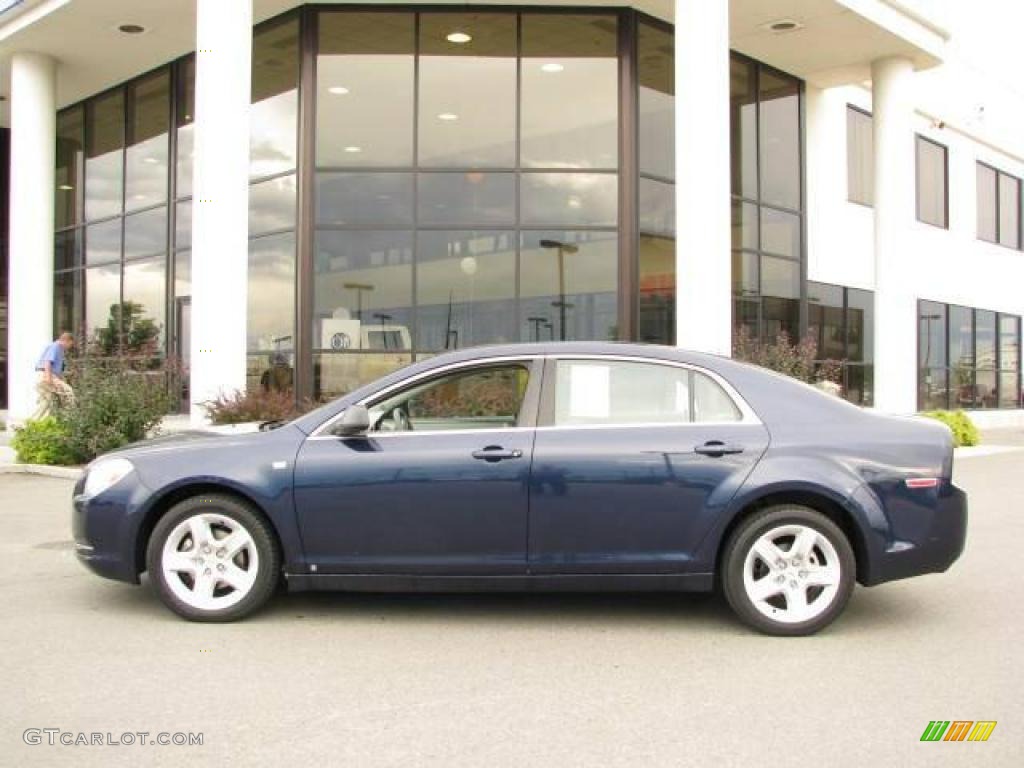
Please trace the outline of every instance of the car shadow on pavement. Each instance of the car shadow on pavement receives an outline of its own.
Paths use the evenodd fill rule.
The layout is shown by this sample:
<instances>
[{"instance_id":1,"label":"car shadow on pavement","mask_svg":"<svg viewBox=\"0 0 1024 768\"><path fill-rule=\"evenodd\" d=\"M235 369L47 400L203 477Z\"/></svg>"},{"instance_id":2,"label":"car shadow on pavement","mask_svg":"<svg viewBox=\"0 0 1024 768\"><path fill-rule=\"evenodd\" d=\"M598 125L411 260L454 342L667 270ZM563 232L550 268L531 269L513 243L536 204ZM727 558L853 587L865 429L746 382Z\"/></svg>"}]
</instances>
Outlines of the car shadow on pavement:
<instances>
[{"instance_id":1,"label":"car shadow on pavement","mask_svg":"<svg viewBox=\"0 0 1024 768\"><path fill-rule=\"evenodd\" d=\"M265 608L242 623L252 624L313 621L343 624L380 621L430 629L456 622L472 625L542 628L633 627L668 629L685 633L714 633L731 636L755 634L736 619L723 597L717 593L629 592L591 593L439 593L313 592L291 593L281 590ZM826 632L847 635L915 627L920 631L943 623L945 607L914 599L912 590L897 586L868 589L857 587L843 615ZM113 585L93 596L101 611L180 621L161 604L144 575L141 589Z\"/></svg>"}]
</instances>

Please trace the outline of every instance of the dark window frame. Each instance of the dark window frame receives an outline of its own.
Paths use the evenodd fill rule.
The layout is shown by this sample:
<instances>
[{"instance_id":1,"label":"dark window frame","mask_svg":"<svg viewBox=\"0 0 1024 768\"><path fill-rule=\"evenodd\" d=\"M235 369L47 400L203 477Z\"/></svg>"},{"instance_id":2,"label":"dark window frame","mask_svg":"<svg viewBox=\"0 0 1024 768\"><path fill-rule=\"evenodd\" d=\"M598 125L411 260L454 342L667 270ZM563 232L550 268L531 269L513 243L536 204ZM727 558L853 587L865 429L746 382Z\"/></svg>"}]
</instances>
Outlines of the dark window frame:
<instances>
[{"instance_id":1,"label":"dark window frame","mask_svg":"<svg viewBox=\"0 0 1024 768\"><path fill-rule=\"evenodd\" d=\"M850 337L851 326L850 321L850 292L856 290L870 295L873 300L875 292L871 290L820 281L809 281L807 282L808 304L808 334L811 328L810 319L810 310L813 305L810 301L811 285L818 285L840 289L842 293L842 307L833 307L817 304L824 308L841 309L842 315L842 340L844 352L843 357L837 360L841 367L842 377L843 397L847 400L849 373L849 369L856 368L872 371L872 382L875 363L873 354L874 338L871 343L872 353L869 360L866 352L864 360L857 361L850 358L850 350L851 346ZM871 396L865 398L862 402L850 401L860 405L872 407L874 400L873 387ZM820 329L817 337L819 354L816 363L822 363L837 358L825 358L820 355L821 346L820 341ZM865 339L860 342L865 349L868 345Z\"/></svg>"},{"instance_id":2,"label":"dark window frame","mask_svg":"<svg viewBox=\"0 0 1024 768\"><path fill-rule=\"evenodd\" d=\"M855 204L870 208L874 207L873 191L874 173L873 167L874 161L874 150L873 141L871 148L872 188L865 191L867 195L871 199L858 199L853 195L850 182L849 169L852 150L851 137L847 129L846 139L847 163L847 201ZM847 102L847 128L849 124L849 112L854 112L867 118L870 122L873 131L873 112L853 104Z\"/></svg>"},{"instance_id":3,"label":"dark window frame","mask_svg":"<svg viewBox=\"0 0 1024 768\"><path fill-rule=\"evenodd\" d=\"M976 231L976 239L981 241L1013 250L1020 250L1024 249L1024 206L1022 195L1022 182L1021 178L1001 170L997 167L981 160L976 160L976 166L983 167L994 173L995 189L995 204L994 211L995 235L993 240L983 237ZM1009 179L1016 184L1018 201L1017 210L1017 221L1016 244L1009 244L1002 242L1002 226L1001 215L1003 206L1001 184L1003 178ZM976 189L976 204L980 202L980 190Z\"/></svg>"},{"instance_id":4,"label":"dark window frame","mask_svg":"<svg viewBox=\"0 0 1024 768\"><path fill-rule=\"evenodd\" d=\"M950 230L949 184L949 147L920 133L915 133L914 157L915 165L915 217L918 222L941 229ZM921 216L921 168L919 146L920 142L925 142L941 149L943 154L943 220L941 224L925 220Z\"/></svg>"},{"instance_id":5,"label":"dark window frame","mask_svg":"<svg viewBox=\"0 0 1024 768\"><path fill-rule=\"evenodd\" d=\"M746 302L756 306L756 338L765 338L765 322L764 299L776 299L780 297L766 297L762 291L763 265L765 257L784 260L799 264L800 286L798 301L799 312L796 341L807 334L807 286L808 278L806 201L807 197L807 177L806 82L791 74L734 50L730 50L730 61L736 60L753 67L754 79L752 88L756 107L754 111L755 155L753 159L756 177L756 198L730 190L730 204L752 204L756 210L757 248L731 245L731 252L756 255L758 265L757 290L754 295L730 293L730 304L732 315L731 326L734 332L737 328L736 302ZM781 78L793 79L798 85L798 153L800 160L800 210L762 202L762 187L760 82L763 71ZM797 257L784 256L765 250L762 239L762 209L772 210L799 217L800 247Z\"/></svg>"},{"instance_id":6,"label":"dark window frame","mask_svg":"<svg viewBox=\"0 0 1024 768\"><path fill-rule=\"evenodd\" d=\"M917 406L919 411L925 410L922 396L924 381L923 375L926 369L922 367L920 356L922 341L922 303L938 304L944 308L942 338L944 346L944 366L934 366L933 370L943 370L946 382L944 408L948 410L963 407L952 401L952 378L955 367L949 357L952 327L950 319L953 309L967 310L970 314L972 325L970 344L972 351L970 373L976 383L978 371L995 373L994 406L990 408L978 408L975 382L975 403L967 410L1012 410L1021 408L1024 361L1020 360L1023 322L1020 315L919 298L917 302L916 321L917 349L916 353L917 379ZM991 312L995 318L995 332L996 360L994 368L979 367L976 354L978 331L977 317L979 312ZM1016 371L1004 368L1000 331L1003 317L1017 319L1017 335L1018 365ZM1006 408L1001 405L1003 398L1002 383L1004 374L1016 374L1016 389L1015 404Z\"/></svg>"}]
</instances>

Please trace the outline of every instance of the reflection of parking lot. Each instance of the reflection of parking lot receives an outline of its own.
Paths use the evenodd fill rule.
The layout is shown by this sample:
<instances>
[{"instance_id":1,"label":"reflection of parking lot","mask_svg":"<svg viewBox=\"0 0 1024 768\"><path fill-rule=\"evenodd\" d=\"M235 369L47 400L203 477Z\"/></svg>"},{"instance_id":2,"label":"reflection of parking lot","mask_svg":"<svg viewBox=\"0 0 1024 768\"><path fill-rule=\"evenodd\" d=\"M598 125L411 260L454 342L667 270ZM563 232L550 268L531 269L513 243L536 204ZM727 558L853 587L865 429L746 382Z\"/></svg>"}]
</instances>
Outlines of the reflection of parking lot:
<instances>
[{"instance_id":1,"label":"reflection of parking lot","mask_svg":"<svg viewBox=\"0 0 1024 768\"><path fill-rule=\"evenodd\" d=\"M0 700L5 755L11 765L49 765L74 748L27 747L19 736L28 727L94 731L205 731L203 747L76 748L75 764L109 764L111 759L172 766L187 761L295 761L358 765L759 765L766 755L789 750L827 766L980 764L970 750L985 749L985 766L1018 765L1022 747L1024 673L1018 659L1024 616L1012 600L1024 589L1024 571L1012 565L1012 554L1024 548L1019 506L1005 502L1024 497L1023 451L957 460L956 481L970 493L971 519L966 553L950 572L856 591L845 616L820 636L791 640L760 637L740 626L719 599L689 595L297 595L276 597L268 610L243 623L219 626L184 623L165 610L148 590L96 579L77 564L68 544L68 481L0 475L0 504L6 522L0 573L5 593L3 674L7 693ZM929 719L996 719L999 723L987 744L923 745L918 741Z\"/></svg>"}]
</instances>

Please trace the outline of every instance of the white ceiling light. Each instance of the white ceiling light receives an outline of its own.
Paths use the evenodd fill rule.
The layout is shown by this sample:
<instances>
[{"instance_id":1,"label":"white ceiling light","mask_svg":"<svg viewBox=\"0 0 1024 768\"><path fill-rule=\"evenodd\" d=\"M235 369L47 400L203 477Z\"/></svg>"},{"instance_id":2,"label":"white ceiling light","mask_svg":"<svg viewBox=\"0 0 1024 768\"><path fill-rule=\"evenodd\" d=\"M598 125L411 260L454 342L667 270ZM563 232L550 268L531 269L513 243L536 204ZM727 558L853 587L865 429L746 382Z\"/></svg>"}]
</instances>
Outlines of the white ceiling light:
<instances>
[{"instance_id":1,"label":"white ceiling light","mask_svg":"<svg viewBox=\"0 0 1024 768\"><path fill-rule=\"evenodd\" d=\"M71 185L66 184L63 184L59 185L58 189L62 191L70 191L74 189L75 188Z\"/></svg>"},{"instance_id":2,"label":"white ceiling light","mask_svg":"<svg viewBox=\"0 0 1024 768\"><path fill-rule=\"evenodd\" d=\"M564 65L556 62L550 62L542 65L541 68L542 71L548 73L556 73L564 71Z\"/></svg>"},{"instance_id":3,"label":"white ceiling light","mask_svg":"<svg viewBox=\"0 0 1024 768\"><path fill-rule=\"evenodd\" d=\"M159 163L159 161L156 157L148 156L143 158L143 162L153 165Z\"/></svg>"},{"instance_id":4,"label":"white ceiling light","mask_svg":"<svg viewBox=\"0 0 1024 768\"><path fill-rule=\"evenodd\" d=\"M776 34L783 34L799 30L803 28L804 24L792 18L785 18L772 21L762 25L761 28L769 32Z\"/></svg>"},{"instance_id":5,"label":"white ceiling light","mask_svg":"<svg viewBox=\"0 0 1024 768\"><path fill-rule=\"evenodd\" d=\"M362 147L352 145L344 147L344 151L347 153L351 153L353 154L362 152Z\"/></svg>"},{"instance_id":6,"label":"white ceiling light","mask_svg":"<svg viewBox=\"0 0 1024 768\"><path fill-rule=\"evenodd\" d=\"M450 42L456 44L464 44L469 42L472 40L472 36L462 31L453 31L446 36L446 39Z\"/></svg>"},{"instance_id":7,"label":"white ceiling light","mask_svg":"<svg viewBox=\"0 0 1024 768\"><path fill-rule=\"evenodd\" d=\"M458 115L454 113L448 112L437 114L438 119L444 121L454 121L458 120Z\"/></svg>"},{"instance_id":8,"label":"white ceiling light","mask_svg":"<svg viewBox=\"0 0 1024 768\"><path fill-rule=\"evenodd\" d=\"M334 95L346 95L350 93L350 91L347 87L343 86L332 86L328 88L328 92Z\"/></svg>"}]
</instances>

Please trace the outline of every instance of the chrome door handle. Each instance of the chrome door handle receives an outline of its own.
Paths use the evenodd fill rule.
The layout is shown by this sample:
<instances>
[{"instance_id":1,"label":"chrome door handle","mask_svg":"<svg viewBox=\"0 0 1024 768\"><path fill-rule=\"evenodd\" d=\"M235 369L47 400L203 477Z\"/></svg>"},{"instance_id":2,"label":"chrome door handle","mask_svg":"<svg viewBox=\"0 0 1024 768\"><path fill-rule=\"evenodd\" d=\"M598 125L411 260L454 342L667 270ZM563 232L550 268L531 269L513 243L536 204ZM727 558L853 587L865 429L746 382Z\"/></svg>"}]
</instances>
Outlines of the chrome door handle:
<instances>
[{"instance_id":1,"label":"chrome door handle","mask_svg":"<svg viewBox=\"0 0 1024 768\"><path fill-rule=\"evenodd\" d=\"M499 446L489 446L484 449L473 451L471 455L475 459L491 462L496 462L504 460L517 459L523 457L523 451L519 449L505 449Z\"/></svg>"},{"instance_id":2,"label":"chrome door handle","mask_svg":"<svg viewBox=\"0 0 1024 768\"><path fill-rule=\"evenodd\" d=\"M703 455L714 457L719 457L729 454L739 454L745 450L742 446L732 444L728 444L714 439L694 448L694 452Z\"/></svg>"}]
</instances>

